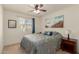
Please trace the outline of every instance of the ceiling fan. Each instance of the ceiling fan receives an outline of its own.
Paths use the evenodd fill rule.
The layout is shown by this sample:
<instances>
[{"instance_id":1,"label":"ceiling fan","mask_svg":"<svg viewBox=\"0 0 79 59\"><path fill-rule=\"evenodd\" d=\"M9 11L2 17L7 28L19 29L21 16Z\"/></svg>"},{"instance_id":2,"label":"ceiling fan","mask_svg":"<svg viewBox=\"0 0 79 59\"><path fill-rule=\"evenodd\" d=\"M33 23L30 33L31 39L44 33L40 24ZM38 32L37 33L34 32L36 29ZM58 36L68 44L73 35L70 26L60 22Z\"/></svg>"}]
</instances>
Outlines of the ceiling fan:
<instances>
[{"instance_id":1,"label":"ceiling fan","mask_svg":"<svg viewBox=\"0 0 79 59\"><path fill-rule=\"evenodd\" d=\"M39 14L40 12L44 12L48 11L42 8L44 5L42 4L35 4L34 6L34 10L32 10L34 13Z\"/></svg>"}]
</instances>

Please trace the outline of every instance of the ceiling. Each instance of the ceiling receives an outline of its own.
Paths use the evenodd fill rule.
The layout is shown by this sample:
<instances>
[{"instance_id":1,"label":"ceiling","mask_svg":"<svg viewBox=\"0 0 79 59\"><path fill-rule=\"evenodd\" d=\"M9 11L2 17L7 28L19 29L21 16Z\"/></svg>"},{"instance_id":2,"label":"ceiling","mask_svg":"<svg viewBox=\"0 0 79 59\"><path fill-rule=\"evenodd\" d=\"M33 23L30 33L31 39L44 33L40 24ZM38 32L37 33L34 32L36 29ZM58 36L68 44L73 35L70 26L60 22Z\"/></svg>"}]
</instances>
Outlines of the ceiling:
<instances>
[{"instance_id":1,"label":"ceiling","mask_svg":"<svg viewBox=\"0 0 79 59\"><path fill-rule=\"evenodd\" d=\"M34 10L34 5L32 4L4 4L3 6L5 11L6 10L13 11L26 14L31 15L37 15L35 13L30 10ZM72 4L44 4L43 8L47 10L47 12L42 12L36 16L42 16L52 12L53 13L57 11L61 10L68 7L72 6Z\"/></svg>"}]
</instances>

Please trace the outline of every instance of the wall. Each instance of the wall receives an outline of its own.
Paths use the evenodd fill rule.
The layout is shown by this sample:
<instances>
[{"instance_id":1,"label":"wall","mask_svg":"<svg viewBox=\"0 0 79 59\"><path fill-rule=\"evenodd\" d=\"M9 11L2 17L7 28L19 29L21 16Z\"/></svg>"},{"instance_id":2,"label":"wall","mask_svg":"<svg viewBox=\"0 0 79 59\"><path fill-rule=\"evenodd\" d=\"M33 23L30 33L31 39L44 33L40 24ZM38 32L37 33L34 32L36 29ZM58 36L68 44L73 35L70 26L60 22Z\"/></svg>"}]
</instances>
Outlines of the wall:
<instances>
[{"instance_id":1,"label":"wall","mask_svg":"<svg viewBox=\"0 0 79 59\"><path fill-rule=\"evenodd\" d=\"M0 54L2 52L3 46L3 9L1 4L0 6Z\"/></svg>"},{"instance_id":2,"label":"wall","mask_svg":"<svg viewBox=\"0 0 79 59\"><path fill-rule=\"evenodd\" d=\"M23 36L27 34L30 34L31 32L31 30L26 31L24 32L20 29L18 21L18 17L22 17L26 19L32 19L32 16L31 16L24 14L11 11L4 10L4 45L8 45L18 43L21 41ZM8 20L16 20L17 22L17 28L8 28ZM39 18L36 17L35 20L36 18L35 22L35 26L36 28L35 27L36 32L39 32L40 25L39 24Z\"/></svg>"},{"instance_id":3,"label":"wall","mask_svg":"<svg viewBox=\"0 0 79 59\"><path fill-rule=\"evenodd\" d=\"M46 15L43 17L41 18L43 19L42 22L43 27L42 28L42 32L47 31L57 31L61 33L62 34L64 35L62 36L67 36L65 33L65 32L67 29L71 30L71 32L70 37L74 38L78 40L77 43L77 50L79 54L79 6L74 6L72 7L66 8L57 12ZM60 16L58 15L64 15L64 28L45 28L45 19L48 18L56 16Z\"/></svg>"}]
</instances>

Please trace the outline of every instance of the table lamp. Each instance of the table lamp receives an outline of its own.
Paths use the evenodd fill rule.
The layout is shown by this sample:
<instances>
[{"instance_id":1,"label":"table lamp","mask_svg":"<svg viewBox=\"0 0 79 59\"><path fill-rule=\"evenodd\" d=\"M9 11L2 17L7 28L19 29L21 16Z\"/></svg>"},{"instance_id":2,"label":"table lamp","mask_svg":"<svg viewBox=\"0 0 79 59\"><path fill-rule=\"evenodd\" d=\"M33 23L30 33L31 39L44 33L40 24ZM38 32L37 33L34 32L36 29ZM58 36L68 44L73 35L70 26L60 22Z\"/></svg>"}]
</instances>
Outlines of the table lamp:
<instances>
[{"instance_id":1,"label":"table lamp","mask_svg":"<svg viewBox=\"0 0 79 59\"><path fill-rule=\"evenodd\" d=\"M68 41L70 39L70 35L71 31L70 30L66 30L66 32L64 32L68 35L67 36Z\"/></svg>"}]
</instances>

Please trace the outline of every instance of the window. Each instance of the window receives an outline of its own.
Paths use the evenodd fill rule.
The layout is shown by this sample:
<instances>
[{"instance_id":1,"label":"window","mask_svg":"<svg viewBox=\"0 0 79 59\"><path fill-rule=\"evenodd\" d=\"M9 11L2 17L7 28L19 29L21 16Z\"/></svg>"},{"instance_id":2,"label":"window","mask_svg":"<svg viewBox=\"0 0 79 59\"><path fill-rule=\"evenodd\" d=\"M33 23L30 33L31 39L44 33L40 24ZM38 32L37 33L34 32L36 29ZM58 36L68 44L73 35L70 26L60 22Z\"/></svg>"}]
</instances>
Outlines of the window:
<instances>
[{"instance_id":1,"label":"window","mask_svg":"<svg viewBox=\"0 0 79 59\"><path fill-rule=\"evenodd\" d=\"M23 32L28 31L26 32L30 31L31 33L32 29L32 19L19 18L18 21L19 19L19 26Z\"/></svg>"}]
</instances>

